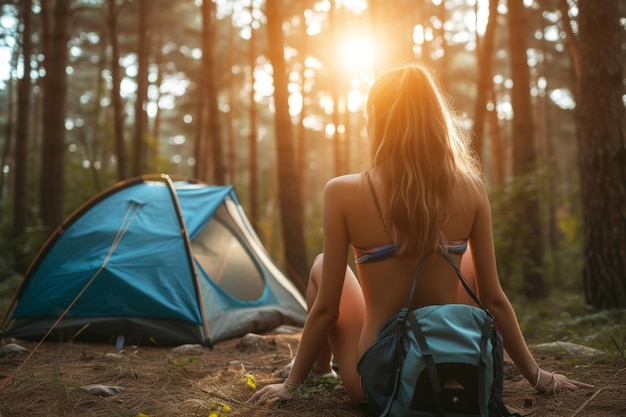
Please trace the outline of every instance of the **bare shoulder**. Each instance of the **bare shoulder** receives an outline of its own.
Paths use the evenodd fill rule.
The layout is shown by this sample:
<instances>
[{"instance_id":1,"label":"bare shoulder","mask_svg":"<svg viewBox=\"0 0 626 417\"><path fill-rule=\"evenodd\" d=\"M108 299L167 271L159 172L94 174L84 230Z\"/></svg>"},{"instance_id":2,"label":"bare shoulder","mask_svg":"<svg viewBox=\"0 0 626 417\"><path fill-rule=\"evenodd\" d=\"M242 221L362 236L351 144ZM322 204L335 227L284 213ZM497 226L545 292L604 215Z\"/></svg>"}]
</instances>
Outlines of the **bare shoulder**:
<instances>
[{"instance_id":1,"label":"bare shoulder","mask_svg":"<svg viewBox=\"0 0 626 417\"><path fill-rule=\"evenodd\" d=\"M345 192L352 189L357 189L361 187L362 181L362 174L347 174L349 175L344 175L333 178L327 182L325 189L325 193L340 193Z\"/></svg>"},{"instance_id":2,"label":"bare shoulder","mask_svg":"<svg viewBox=\"0 0 626 417\"><path fill-rule=\"evenodd\" d=\"M362 196L362 178L360 174L352 174L335 177L328 181L324 190L324 205L327 211L332 207L343 212L347 211L351 211L353 206L363 199Z\"/></svg>"}]
</instances>

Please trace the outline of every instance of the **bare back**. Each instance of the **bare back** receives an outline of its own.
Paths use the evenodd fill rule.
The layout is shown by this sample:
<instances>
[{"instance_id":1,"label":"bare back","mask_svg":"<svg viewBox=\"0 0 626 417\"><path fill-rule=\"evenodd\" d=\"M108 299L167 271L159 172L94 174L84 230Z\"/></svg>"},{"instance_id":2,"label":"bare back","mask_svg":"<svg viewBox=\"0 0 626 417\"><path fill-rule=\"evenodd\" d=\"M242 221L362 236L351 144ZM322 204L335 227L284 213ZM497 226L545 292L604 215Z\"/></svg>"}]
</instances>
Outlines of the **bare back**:
<instances>
[{"instance_id":1,"label":"bare back","mask_svg":"<svg viewBox=\"0 0 626 417\"><path fill-rule=\"evenodd\" d=\"M361 356L366 348L373 342L377 330L384 320L397 313L406 301L410 283L419 260L405 256L394 256L377 262L361 263L357 265L357 273L363 292L366 308L365 324L359 342L358 355ZM332 203L340 205L344 216L349 243L355 248L369 248L393 243L382 221L387 218L383 207L380 215L368 189L364 187L361 174L342 176L335 180L333 186L341 187L341 193L336 194L340 197ZM452 303L457 302L458 279L453 269L440 256L430 256L425 263L413 300L413 307L420 305ZM454 189L454 196L450 208L450 217L444 228L444 232L449 241L467 240L470 235L478 202L475 188L463 177L459 176ZM383 202L386 197L386 193L376 175L372 175L372 185L378 198ZM460 263L461 255L454 255L455 260Z\"/></svg>"}]
</instances>

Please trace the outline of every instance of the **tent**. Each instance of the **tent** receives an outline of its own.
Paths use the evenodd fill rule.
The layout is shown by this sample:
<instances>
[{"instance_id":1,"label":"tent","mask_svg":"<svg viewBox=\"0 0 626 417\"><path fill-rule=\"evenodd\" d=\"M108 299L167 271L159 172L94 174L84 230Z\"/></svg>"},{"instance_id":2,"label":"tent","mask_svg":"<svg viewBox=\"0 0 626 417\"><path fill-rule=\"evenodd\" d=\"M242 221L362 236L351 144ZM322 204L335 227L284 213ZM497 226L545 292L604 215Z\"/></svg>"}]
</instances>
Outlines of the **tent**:
<instances>
[{"instance_id":1,"label":"tent","mask_svg":"<svg viewBox=\"0 0 626 417\"><path fill-rule=\"evenodd\" d=\"M301 326L306 318L306 303L297 289L272 261L243 211L232 186L215 186L188 179L173 179L166 175L150 175L131 179L117 184L93 197L66 220L45 243L29 268L3 322L1 336L22 339L70 340L77 339L111 342L122 340L127 344L155 344L163 346L197 343L207 346L251 332L269 331L283 324Z\"/></svg>"}]
</instances>

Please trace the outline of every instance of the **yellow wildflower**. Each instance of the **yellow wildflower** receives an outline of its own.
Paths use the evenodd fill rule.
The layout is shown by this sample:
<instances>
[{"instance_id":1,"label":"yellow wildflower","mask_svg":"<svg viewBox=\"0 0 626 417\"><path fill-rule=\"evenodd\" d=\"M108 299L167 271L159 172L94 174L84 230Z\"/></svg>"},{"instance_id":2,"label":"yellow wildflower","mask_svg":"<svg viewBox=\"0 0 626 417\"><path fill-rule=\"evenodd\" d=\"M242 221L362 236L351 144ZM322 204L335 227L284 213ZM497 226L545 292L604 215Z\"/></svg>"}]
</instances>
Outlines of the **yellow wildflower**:
<instances>
[{"instance_id":1,"label":"yellow wildflower","mask_svg":"<svg viewBox=\"0 0 626 417\"><path fill-rule=\"evenodd\" d=\"M256 381L254 375L250 373L246 374L245 374L243 378L245 379L246 383L247 386L254 390L256 389Z\"/></svg>"}]
</instances>

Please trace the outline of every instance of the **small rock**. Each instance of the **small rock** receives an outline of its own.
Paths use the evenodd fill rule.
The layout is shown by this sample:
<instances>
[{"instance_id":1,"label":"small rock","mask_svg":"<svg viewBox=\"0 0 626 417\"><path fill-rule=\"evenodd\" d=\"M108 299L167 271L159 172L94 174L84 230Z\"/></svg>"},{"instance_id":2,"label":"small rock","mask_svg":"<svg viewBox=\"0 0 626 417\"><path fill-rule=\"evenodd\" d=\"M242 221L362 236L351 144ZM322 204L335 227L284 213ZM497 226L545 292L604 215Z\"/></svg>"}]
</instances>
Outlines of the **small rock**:
<instances>
[{"instance_id":1,"label":"small rock","mask_svg":"<svg viewBox=\"0 0 626 417\"><path fill-rule=\"evenodd\" d=\"M589 357L601 355L605 355L606 353L600 350L568 342L552 342L548 343L545 343L533 346L533 351L541 351L556 354L561 354L566 353L572 356L579 357Z\"/></svg>"},{"instance_id":2,"label":"small rock","mask_svg":"<svg viewBox=\"0 0 626 417\"><path fill-rule=\"evenodd\" d=\"M178 355L185 354L201 354L204 350L204 349L201 345L197 344L185 344L176 347L172 349L172 354Z\"/></svg>"},{"instance_id":3,"label":"small rock","mask_svg":"<svg viewBox=\"0 0 626 417\"><path fill-rule=\"evenodd\" d=\"M80 387L84 390L88 392L93 395L97 395L102 397L106 397L115 395L122 391L125 388L118 386L113 386L97 384L90 384Z\"/></svg>"},{"instance_id":4,"label":"small rock","mask_svg":"<svg viewBox=\"0 0 626 417\"><path fill-rule=\"evenodd\" d=\"M21 354L27 354L29 351L25 348L15 343L10 343L0 347L0 356L5 356L10 354L14 355Z\"/></svg>"},{"instance_id":5,"label":"small rock","mask_svg":"<svg viewBox=\"0 0 626 417\"><path fill-rule=\"evenodd\" d=\"M287 325L282 325L278 327L272 332L280 334L291 335L296 334L302 331L302 328L300 327L291 326Z\"/></svg>"},{"instance_id":6,"label":"small rock","mask_svg":"<svg viewBox=\"0 0 626 417\"><path fill-rule=\"evenodd\" d=\"M282 379L286 379L289 375L294 363L293 359L292 361L289 362L284 368L277 372L276 377Z\"/></svg>"},{"instance_id":7,"label":"small rock","mask_svg":"<svg viewBox=\"0 0 626 417\"><path fill-rule=\"evenodd\" d=\"M104 354L104 358L110 360L121 360L125 358L125 356L121 354L109 352Z\"/></svg>"},{"instance_id":8,"label":"small rock","mask_svg":"<svg viewBox=\"0 0 626 417\"><path fill-rule=\"evenodd\" d=\"M275 339L271 338L267 338L258 334L248 333L240 339L236 346L239 351L255 351L259 350L264 351L275 351L277 347Z\"/></svg>"}]
</instances>

